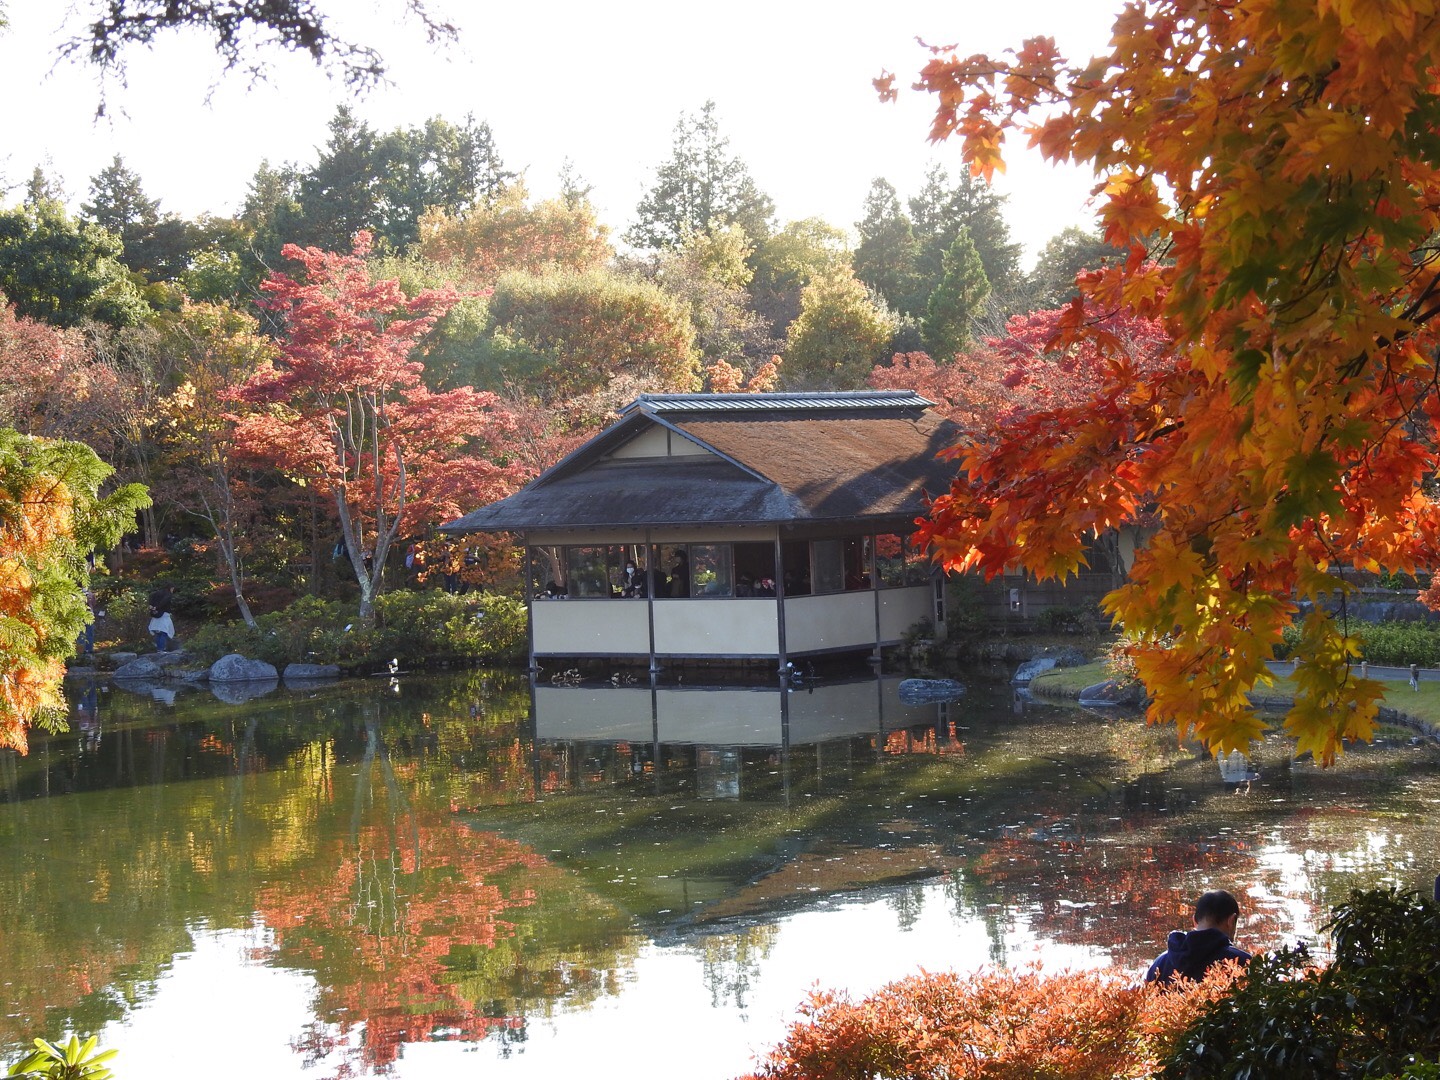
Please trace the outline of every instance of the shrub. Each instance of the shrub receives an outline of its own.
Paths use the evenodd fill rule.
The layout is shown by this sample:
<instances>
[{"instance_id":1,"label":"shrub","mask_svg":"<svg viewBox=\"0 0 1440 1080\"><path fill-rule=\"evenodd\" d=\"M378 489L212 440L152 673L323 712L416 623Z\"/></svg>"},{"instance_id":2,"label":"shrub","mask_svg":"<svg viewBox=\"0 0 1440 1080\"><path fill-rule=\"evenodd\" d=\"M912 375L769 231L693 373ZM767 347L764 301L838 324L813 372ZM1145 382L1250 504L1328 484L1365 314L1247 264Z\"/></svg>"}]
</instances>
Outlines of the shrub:
<instances>
[{"instance_id":1,"label":"shrub","mask_svg":"<svg viewBox=\"0 0 1440 1080\"><path fill-rule=\"evenodd\" d=\"M1420 622L1397 622L1369 623L1351 622L1349 631L1362 640L1362 656L1371 663L1407 667L1413 663L1426 667L1440 667L1440 625ZM1287 658L1299 642L1300 632L1298 625L1285 627L1279 658Z\"/></svg>"},{"instance_id":2,"label":"shrub","mask_svg":"<svg viewBox=\"0 0 1440 1080\"><path fill-rule=\"evenodd\" d=\"M524 604L513 598L489 594L455 596L437 591L397 591L377 597L375 626L364 626L355 616L352 604L304 596L280 611L257 617L254 630L237 621L207 624L187 644L189 650L207 662L233 651L280 667L292 662L332 664L353 667L377 666L394 658L409 667L419 667L440 660L509 662L523 655L526 628Z\"/></svg>"},{"instance_id":3,"label":"shrub","mask_svg":"<svg viewBox=\"0 0 1440 1080\"><path fill-rule=\"evenodd\" d=\"M108 636L112 637L117 644L133 648L150 643L147 627L149 622L148 589L142 586L121 586L111 591L101 592L98 604L105 612L107 622L105 627Z\"/></svg>"},{"instance_id":4,"label":"shrub","mask_svg":"<svg viewBox=\"0 0 1440 1080\"><path fill-rule=\"evenodd\" d=\"M1440 1080L1440 1064L1433 1062L1421 1060L1414 1060L1405 1067L1402 1072L1390 1074L1382 1080Z\"/></svg>"},{"instance_id":5,"label":"shrub","mask_svg":"<svg viewBox=\"0 0 1440 1080\"><path fill-rule=\"evenodd\" d=\"M1198 1008L1227 992L1235 969L1221 965L1200 984L1183 983L1172 990L1136 985L1134 979L1113 971L1069 972L1046 976L1035 971L923 974L888 985L857 1004L842 995L817 990L800 1010L804 1018L792 1026L784 1042L764 1059L750 1080L811 1080L818 1077L857 1078L902 1076L926 1080L1026 1080L1043 1077L1089 1080L1149 1076Z\"/></svg>"},{"instance_id":6,"label":"shrub","mask_svg":"<svg viewBox=\"0 0 1440 1080\"><path fill-rule=\"evenodd\" d=\"M1314 966L1303 951L1286 950L1251 961L1246 977L1231 996L1214 1000L1186 1032L1165 1064L1166 1080L1253 1076L1276 1080L1322 1077L1376 1077L1406 1069L1420 1055L1433 1058L1440 1050L1440 934L1440 905L1411 893L1381 890L1355 893L1326 926L1333 936L1335 955L1329 966Z\"/></svg>"}]
</instances>

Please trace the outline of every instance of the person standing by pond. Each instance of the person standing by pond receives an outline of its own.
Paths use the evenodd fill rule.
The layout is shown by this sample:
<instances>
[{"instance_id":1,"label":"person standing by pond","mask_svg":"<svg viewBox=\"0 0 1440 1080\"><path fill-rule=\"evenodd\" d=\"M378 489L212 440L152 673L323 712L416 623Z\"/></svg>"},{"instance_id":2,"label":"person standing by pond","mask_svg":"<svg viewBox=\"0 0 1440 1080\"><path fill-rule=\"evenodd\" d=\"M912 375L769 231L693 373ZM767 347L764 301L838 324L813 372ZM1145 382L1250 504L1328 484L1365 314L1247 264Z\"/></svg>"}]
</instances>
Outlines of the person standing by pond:
<instances>
[{"instance_id":1,"label":"person standing by pond","mask_svg":"<svg viewBox=\"0 0 1440 1080\"><path fill-rule=\"evenodd\" d=\"M176 634L170 611L171 601L171 592L167 587L152 592L149 603L150 618L147 630L152 634L157 652L168 652Z\"/></svg>"},{"instance_id":2,"label":"person standing by pond","mask_svg":"<svg viewBox=\"0 0 1440 1080\"><path fill-rule=\"evenodd\" d=\"M1152 964L1146 973L1145 982L1169 983L1178 976L1197 981L1202 980L1210 967L1223 960L1237 960L1244 964L1251 960L1251 955L1233 944L1238 922L1238 903L1232 894L1224 890L1211 890L1203 894L1196 902L1194 914L1195 929L1190 931L1174 930L1167 937L1167 949Z\"/></svg>"}]
</instances>

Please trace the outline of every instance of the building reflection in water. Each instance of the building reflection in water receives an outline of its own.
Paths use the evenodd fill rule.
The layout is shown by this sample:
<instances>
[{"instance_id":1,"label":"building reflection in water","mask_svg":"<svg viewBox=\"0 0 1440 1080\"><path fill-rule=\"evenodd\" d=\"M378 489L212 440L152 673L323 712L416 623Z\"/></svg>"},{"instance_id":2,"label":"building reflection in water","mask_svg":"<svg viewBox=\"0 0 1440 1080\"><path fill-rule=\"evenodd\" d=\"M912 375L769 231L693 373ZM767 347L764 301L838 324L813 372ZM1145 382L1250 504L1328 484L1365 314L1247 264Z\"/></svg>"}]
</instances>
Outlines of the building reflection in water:
<instances>
[{"instance_id":1,"label":"building reflection in water","mask_svg":"<svg viewBox=\"0 0 1440 1080\"><path fill-rule=\"evenodd\" d=\"M790 690L772 686L589 686L533 684L536 790L542 794L647 777L658 792L678 783L700 799L777 798L789 802L791 768L798 753L813 754L817 778L823 779L825 755L859 738L884 753L964 753L945 703L907 704L899 697L900 676L874 676L821 682Z\"/></svg>"}]
</instances>

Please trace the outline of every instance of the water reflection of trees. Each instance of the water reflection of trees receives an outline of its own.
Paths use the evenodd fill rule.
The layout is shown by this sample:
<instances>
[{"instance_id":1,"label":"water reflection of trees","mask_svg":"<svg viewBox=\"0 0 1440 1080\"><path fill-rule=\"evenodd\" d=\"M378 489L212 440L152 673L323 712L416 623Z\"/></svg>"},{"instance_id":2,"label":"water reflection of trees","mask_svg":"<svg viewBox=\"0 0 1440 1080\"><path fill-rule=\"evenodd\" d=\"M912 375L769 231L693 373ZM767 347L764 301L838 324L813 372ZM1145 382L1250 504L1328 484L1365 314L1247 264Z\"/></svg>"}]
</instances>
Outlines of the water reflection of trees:
<instances>
[{"instance_id":1,"label":"water reflection of trees","mask_svg":"<svg viewBox=\"0 0 1440 1080\"><path fill-rule=\"evenodd\" d=\"M748 926L735 931L707 934L693 947L700 955L705 986L710 994L711 1006L718 1009L732 1004L743 1017L748 1006L748 994L759 975L763 961L768 958L779 936L778 926L769 923Z\"/></svg>"},{"instance_id":2,"label":"water reflection of trees","mask_svg":"<svg viewBox=\"0 0 1440 1080\"><path fill-rule=\"evenodd\" d=\"M12 915L0 932L8 969L0 1041L10 1048L38 1030L94 1029L145 1000L174 957L192 947L188 927L250 928L256 912L275 931L264 961L314 977L316 1020L295 1030L296 1046L318 1063L383 1068L413 1038L489 1039L504 1048L522 1045L528 1020L614 995L635 963L640 929L695 950L713 1001L742 1010L775 936L775 914L835 893L881 886L900 926L919 919L923 880L943 875L956 918L984 922L999 962L1020 923L1043 940L1094 948L1132 966L1151 958L1167 930L1185 923L1195 892L1214 883L1246 893L1245 942L1265 945L1360 884L1426 883L1439 842L1433 752L1400 744L1350 755L1328 773L1289 760L1288 743L1269 741L1255 753L1261 775L1248 794L1227 794L1214 762L1145 727L1043 708L1018 719L974 693L942 726L800 746L726 749L630 742L533 742L524 683L478 674L457 679L345 685L311 696L278 694L237 708L197 699L172 713L115 692L101 702L97 728L38 743L28 759L0 758L0 899Z\"/></svg>"}]
</instances>

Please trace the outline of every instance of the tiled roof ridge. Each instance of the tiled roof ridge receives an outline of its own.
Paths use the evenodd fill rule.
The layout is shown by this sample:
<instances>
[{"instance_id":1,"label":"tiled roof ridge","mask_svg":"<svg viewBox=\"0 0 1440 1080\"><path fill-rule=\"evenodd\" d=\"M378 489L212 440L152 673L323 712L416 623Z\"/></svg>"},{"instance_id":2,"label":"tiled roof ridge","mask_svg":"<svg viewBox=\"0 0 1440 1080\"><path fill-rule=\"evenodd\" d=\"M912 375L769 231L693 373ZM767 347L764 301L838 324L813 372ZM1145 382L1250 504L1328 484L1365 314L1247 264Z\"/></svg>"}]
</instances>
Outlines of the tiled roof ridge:
<instances>
[{"instance_id":1,"label":"tiled roof ridge","mask_svg":"<svg viewBox=\"0 0 1440 1080\"><path fill-rule=\"evenodd\" d=\"M867 391L813 392L649 394L641 394L621 411L622 417L640 410L652 413L697 412L832 411L866 409L928 408L935 403L910 390L873 390Z\"/></svg>"}]
</instances>

